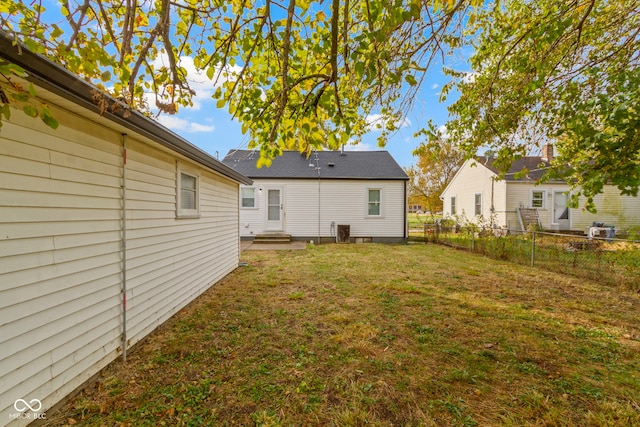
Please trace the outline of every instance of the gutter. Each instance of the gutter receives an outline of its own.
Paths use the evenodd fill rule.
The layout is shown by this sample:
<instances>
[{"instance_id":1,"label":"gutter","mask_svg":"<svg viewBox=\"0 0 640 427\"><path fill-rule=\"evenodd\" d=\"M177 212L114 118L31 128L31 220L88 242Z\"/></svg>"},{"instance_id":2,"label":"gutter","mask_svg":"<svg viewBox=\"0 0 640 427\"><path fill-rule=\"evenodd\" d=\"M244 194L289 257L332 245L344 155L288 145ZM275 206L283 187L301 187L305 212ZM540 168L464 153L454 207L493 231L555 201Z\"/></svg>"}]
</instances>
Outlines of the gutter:
<instances>
[{"instance_id":1,"label":"gutter","mask_svg":"<svg viewBox=\"0 0 640 427\"><path fill-rule=\"evenodd\" d=\"M246 185L250 185L254 181L232 169L197 147L168 129L137 111L131 109L125 104L109 96L96 87L85 81L44 56L31 52L23 45L18 46L4 31L0 31L0 58L23 68L28 74L27 80L86 109L106 118L132 131L148 138L163 146L229 178ZM103 95L108 104L106 111L101 111L94 102L94 95L96 91Z\"/></svg>"}]
</instances>

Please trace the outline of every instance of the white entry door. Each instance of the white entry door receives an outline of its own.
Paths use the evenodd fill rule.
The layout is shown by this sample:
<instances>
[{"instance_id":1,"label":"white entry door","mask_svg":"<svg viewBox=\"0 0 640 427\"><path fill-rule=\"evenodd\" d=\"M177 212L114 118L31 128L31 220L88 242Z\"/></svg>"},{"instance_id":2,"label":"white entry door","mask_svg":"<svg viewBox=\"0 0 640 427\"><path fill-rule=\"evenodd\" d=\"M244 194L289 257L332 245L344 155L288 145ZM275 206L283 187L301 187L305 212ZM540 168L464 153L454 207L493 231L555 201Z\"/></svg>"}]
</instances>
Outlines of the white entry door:
<instances>
[{"instance_id":1,"label":"white entry door","mask_svg":"<svg viewBox=\"0 0 640 427\"><path fill-rule=\"evenodd\" d=\"M563 192L554 192L554 206L553 215L554 223L559 224L559 230L570 230L570 211L568 207L568 195Z\"/></svg>"},{"instance_id":2,"label":"white entry door","mask_svg":"<svg viewBox=\"0 0 640 427\"><path fill-rule=\"evenodd\" d=\"M282 222L283 210L281 189L277 188L267 189L267 218L266 229L269 231L282 231Z\"/></svg>"}]
</instances>

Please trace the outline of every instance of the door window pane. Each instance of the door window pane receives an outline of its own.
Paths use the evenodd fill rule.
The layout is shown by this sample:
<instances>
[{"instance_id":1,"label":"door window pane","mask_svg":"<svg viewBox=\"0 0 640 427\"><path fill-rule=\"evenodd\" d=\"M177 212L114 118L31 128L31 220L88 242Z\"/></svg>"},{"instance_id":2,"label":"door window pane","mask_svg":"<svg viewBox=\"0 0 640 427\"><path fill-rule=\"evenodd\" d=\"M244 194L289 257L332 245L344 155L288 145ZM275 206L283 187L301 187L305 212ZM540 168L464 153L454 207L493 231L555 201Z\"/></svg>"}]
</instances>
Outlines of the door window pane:
<instances>
[{"instance_id":1,"label":"door window pane","mask_svg":"<svg viewBox=\"0 0 640 427\"><path fill-rule=\"evenodd\" d=\"M268 190L268 221L276 221L280 220L280 190Z\"/></svg>"}]
</instances>

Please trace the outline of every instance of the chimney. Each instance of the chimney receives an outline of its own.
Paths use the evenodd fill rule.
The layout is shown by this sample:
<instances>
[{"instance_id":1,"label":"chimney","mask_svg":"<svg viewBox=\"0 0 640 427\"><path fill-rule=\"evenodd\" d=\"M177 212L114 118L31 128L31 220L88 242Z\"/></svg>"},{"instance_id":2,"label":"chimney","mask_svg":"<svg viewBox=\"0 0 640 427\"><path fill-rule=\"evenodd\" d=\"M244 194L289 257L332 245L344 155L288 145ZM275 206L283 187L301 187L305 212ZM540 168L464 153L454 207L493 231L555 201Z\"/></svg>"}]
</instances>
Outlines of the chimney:
<instances>
[{"instance_id":1,"label":"chimney","mask_svg":"<svg viewBox=\"0 0 640 427\"><path fill-rule=\"evenodd\" d=\"M551 162L554 158L554 152L553 145L549 143L547 143L542 147L542 151L541 160L547 162Z\"/></svg>"}]
</instances>

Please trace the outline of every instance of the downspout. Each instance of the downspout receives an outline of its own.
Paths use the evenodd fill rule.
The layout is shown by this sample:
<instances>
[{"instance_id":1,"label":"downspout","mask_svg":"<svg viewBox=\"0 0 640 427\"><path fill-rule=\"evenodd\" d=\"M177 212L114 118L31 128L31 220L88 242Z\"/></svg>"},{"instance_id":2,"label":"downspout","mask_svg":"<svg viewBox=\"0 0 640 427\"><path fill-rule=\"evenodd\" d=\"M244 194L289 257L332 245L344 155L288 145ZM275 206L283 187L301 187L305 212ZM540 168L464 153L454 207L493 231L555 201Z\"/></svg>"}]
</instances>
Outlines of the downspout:
<instances>
[{"instance_id":1,"label":"downspout","mask_svg":"<svg viewBox=\"0 0 640 427\"><path fill-rule=\"evenodd\" d=\"M494 216L495 212L494 199L494 190L495 178L493 175L491 178L491 197L490 218L490 227L493 227Z\"/></svg>"},{"instance_id":2,"label":"downspout","mask_svg":"<svg viewBox=\"0 0 640 427\"><path fill-rule=\"evenodd\" d=\"M404 182L404 240L406 244L408 240L408 201L407 186L408 182L406 179Z\"/></svg>"},{"instance_id":3,"label":"downspout","mask_svg":"<svg viewBox=\"0 0 640 427\"><path fill-rule=\"evenodd\" d=\"M127 282L127 236L126 232L127 198L127 157L126 134L122 134L122 192L121 190L122 197L121 204L122 208L121 217L121 252L122 260L121 265L122 269L121 274L122 279L121 286L122 318L121 345L122 349L122 360L126 363L127 349L127 318L126 314Z\"/></svg>"}]
</instances>

